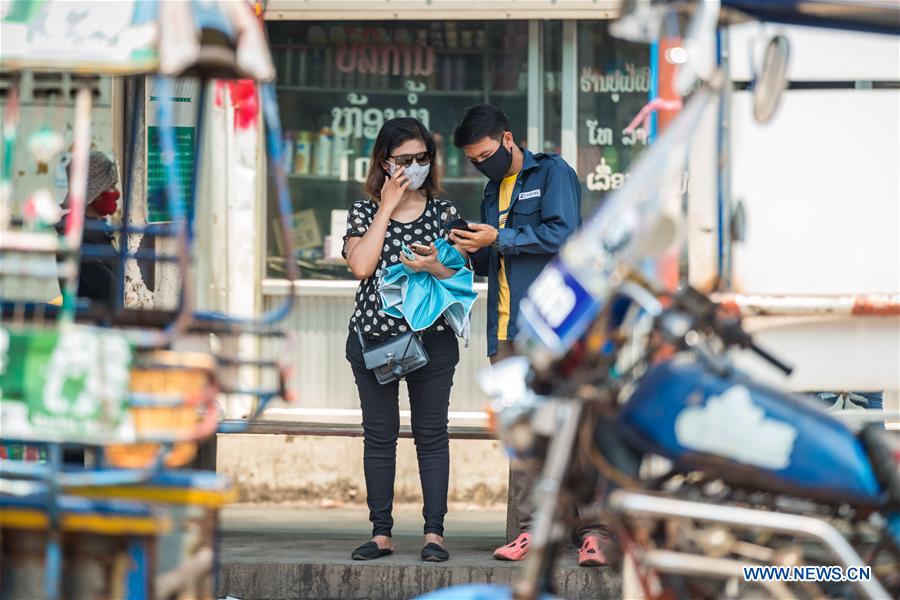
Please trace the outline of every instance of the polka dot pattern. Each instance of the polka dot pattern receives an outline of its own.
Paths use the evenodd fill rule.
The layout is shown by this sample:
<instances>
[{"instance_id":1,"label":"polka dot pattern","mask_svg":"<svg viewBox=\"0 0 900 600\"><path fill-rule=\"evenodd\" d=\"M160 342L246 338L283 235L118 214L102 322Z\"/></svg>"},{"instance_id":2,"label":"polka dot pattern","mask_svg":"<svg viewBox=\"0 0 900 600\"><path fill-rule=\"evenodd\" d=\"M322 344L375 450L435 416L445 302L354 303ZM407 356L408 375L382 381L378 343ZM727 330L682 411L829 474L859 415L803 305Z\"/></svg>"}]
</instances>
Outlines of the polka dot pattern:
<instances>
[{"instance_id":1,"label":"polka dot pattern","mask_svg":"<svg viewBox=\"0 0 900 600\"><path fill-rule=\"evenodd\" d=\"M405 321L391 318L382 312L377 287L379 277L384 269L399 262L401 243L429 244L444 237L443 224L459 218L459 213L452 203L437 199L430 199L422 215L411 223L401 223L393 221L387 229L378 268L374 276L361 281L356 296L356 307L348 325L352 332L358 322L366 337L374 340L385 339L409 331ZM355 202L349 210L344 245L351 237L363 237L374 219L378 206L373 200L366 199ZM443 331L450 327L442 317L430 329L437 331ZM346 259L346 248L343 255Z\"/></svg>"}]
</instances>

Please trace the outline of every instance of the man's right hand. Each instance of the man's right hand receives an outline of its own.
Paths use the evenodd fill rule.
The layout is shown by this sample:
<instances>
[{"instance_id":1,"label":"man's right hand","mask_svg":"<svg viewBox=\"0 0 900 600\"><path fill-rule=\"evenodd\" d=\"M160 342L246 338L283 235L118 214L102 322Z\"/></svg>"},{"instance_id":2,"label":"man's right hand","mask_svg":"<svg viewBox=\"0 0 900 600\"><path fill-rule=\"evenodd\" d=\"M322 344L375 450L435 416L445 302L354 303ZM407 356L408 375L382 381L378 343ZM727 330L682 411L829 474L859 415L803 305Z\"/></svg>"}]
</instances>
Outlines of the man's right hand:
<instances>
[{"instance_id":1,"label":"man's right hand","mask_svg":"<svg viewBox=\"0 0 900 600\"><path fill-rule=\"evenodd\" d=\"M499 234L497 229L490 225L482 223L474 223L469 225L470 231L455 229L451 232L451 238L459 248L470 254L477 252L481 248L489 246L494 243Z\"/></svg>"},{"instance_id":2,"label":"man's right hand","mask_svg":"<svg viewBox=\"0 0 900 600\"><path fill-rule=\"evenodd\" d=\"M386 177L381 190L381 208L386 211L387 215L391 216L401 201L405 192L410 184L410 179L404 174L405 169L401 167L395 170L394 175L390 177Z\"/></svg>"}]
</instances>

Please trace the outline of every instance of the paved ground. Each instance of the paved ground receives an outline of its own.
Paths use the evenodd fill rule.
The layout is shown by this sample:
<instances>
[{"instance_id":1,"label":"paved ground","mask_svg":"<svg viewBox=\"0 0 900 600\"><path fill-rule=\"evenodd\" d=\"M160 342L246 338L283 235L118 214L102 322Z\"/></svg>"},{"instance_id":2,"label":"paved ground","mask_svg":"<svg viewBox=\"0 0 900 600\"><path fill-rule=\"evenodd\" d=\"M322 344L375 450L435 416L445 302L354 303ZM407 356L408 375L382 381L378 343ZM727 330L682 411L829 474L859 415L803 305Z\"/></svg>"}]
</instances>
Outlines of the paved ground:
<instances>
[{"instance_id":1,"label":"paved ground","mask_svg":"<svg viewBox=\"0 0 900 600\"><path fill-rule=\"evenodd\" d=\"M445 524L451 560L441 564L424 564L420 560L422 518L418 507L405 506L396 509L394 534L396 553L392 556L369 562L350 561L349 555L353 548L367 540L370 531L365 507L347 507L328 509L275 506L236 505L223 510L222 566L219 584L219 598L230 596L243 600L260 599L405 599L454 584L476 582L511 583L519 565L491 560L490 553L504 538L505 510L474 510L452 507ZM574 553L567 553L559 569L558 586L563 598L621 598L621 585L618 576L607 569L585 569L576 567Z\"/></svg>"}]
</instances>

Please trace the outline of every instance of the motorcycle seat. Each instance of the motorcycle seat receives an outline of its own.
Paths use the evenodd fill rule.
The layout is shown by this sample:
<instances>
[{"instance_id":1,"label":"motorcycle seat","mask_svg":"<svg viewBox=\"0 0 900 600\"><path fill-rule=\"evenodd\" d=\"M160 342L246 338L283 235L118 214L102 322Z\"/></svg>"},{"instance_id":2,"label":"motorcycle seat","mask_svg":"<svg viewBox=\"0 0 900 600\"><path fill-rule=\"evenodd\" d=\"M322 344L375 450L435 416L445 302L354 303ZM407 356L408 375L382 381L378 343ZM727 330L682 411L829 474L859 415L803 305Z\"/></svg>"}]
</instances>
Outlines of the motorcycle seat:
<instances>
[{"instance_id":1,"label":"motorcycle seat","mask_svg":"<svg viewBox=\"0 0 900 600\"><path fill-rule=\"evenodd\" d=\"M900 445L896 438L897 434L885 430L881 423L870 423L863 427L858 436L870 460L877 480L887 492L887 504L892 507L900 508Z\"/></svg>"}]
</instances>

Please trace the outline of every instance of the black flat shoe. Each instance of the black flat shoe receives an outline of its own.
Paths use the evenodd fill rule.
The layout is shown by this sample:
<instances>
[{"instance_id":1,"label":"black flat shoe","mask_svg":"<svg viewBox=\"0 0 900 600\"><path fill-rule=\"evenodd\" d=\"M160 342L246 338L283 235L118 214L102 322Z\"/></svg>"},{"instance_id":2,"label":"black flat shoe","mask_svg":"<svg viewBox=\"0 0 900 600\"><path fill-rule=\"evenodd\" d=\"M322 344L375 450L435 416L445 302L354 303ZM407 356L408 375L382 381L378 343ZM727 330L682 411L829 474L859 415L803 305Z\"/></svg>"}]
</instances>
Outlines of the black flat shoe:
<instances>
[{"instance_id":1,"label":"black flat shoe","mask_svg":"<svg viewBox=\"0 0 900 600\"><path fill-rule=\"evenodd\" d=\"M441 546L435 543L427 543L421 551L421 559L426 562L446 562L449 558L449 552Z\"/></svg>"},{"instance_id":2,"label":"black flat shoe","mask_svg":"<svg viewBox=\"0 0 900 600\"><path fill-rule=\"evenodd\" d=\"M375 542L371 541L358 547L352 552L351 557L354 560L372 560L393 554L393 549L380 549Z\"/></svg>"}]
</instances>

